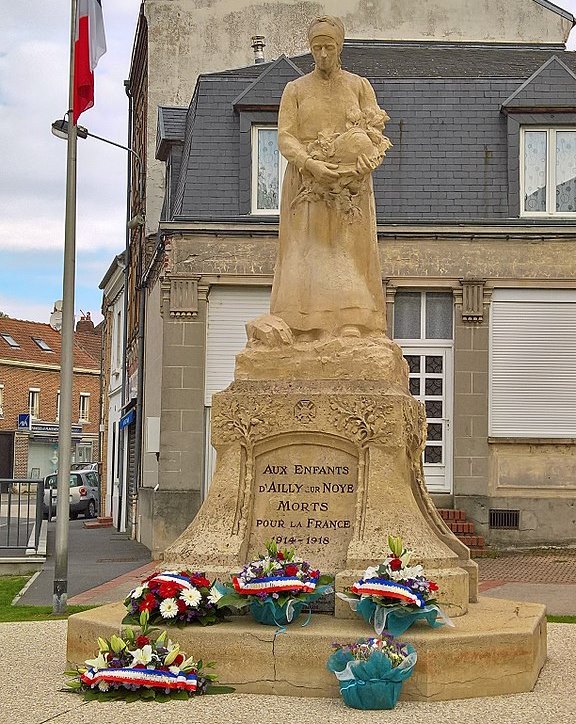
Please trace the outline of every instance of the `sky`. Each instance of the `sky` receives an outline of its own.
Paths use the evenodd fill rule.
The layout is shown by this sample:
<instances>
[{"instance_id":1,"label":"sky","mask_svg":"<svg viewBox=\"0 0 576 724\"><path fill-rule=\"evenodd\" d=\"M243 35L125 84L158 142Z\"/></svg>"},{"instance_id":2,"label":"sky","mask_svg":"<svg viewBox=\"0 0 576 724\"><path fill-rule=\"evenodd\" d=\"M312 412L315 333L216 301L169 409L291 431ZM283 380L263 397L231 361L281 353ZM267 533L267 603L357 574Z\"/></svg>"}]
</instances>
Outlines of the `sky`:
<instances>
[{"instance_id":1,"label":"sky","mask_svg":"<svg viewBox=\"0 0 576 724\"><path fill-rule=\"evenodd\" d=\"M71 0L0 0L0 311L17 318L48 323L54 301L62 298L66 159L66 143L51 134L51 122L62 117L68 106L69 22ZM125 241L125 201L127 152L93 139L78 140L76 316L89 311L95 321L99 321L102 296L98 286L115 256L123 250ZM127 102L123 82L128 75L134 34L140 5L140 0L102 0L108 50L100 60L95 73L95 106L81 115L79 123L98 135L125 145L127 136ZM556 0L556 5L576 14L576 0ZM568 46L576 47L576 28Z\"/></svg>"}]
</instances>

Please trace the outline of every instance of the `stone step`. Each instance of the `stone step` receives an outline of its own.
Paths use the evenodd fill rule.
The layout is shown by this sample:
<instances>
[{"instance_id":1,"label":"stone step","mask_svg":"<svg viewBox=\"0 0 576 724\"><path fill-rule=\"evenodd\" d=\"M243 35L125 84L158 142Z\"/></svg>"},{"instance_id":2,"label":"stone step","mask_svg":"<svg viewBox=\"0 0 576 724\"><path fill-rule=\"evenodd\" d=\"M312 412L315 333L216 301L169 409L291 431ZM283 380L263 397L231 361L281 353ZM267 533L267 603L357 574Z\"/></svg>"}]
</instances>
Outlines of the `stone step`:
<instances>
[{"instance_id":1,"label":"stone step","mask_svg":"<svg viewBox=\"0 0 576 724\"><path fill-rule=\"evenodd\" d=\"M466 520L466 514L463 510L439 508L438 511L445 522L455 535L467 546L471 549L471 555L481 557L485 552L485 540L483 536L475 535L475 524Z\"/></svg>"},{"instance_id":2,"label":"stone step","mask_svg":"<svg viewBox=\"0 0 576 724\"><path fill-rule=\"evenodd\" d=\"M104 528L113 527L113 521L112 517L108 516L102 516L94 520L84 522L84 527L89 529Z\"/></svg>"}]
</instances>

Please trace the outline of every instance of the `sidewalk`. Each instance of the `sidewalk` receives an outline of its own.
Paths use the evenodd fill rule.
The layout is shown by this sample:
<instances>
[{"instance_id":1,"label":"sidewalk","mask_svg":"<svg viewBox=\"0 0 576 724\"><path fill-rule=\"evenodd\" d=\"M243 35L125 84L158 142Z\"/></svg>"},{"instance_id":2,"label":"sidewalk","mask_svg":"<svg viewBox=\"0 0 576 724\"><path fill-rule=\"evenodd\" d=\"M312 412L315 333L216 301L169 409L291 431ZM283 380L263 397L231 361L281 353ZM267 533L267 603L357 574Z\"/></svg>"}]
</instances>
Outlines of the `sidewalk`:
<instances>
[{"instance_id":1,"label":"sidewalk","mask_svg":"<svg viewBox=\"0 0 576 724\"><path fill-rule=\"evenodd\" d=\"M528 551L503 553L497 556L477 559L480 580L479 589L480 595L519 601L542 603L546 605L548 615L576 615L576 548L566 549L536 549Z\"/></svg>"},{"instance_id":2,"label":"sidewalk","mask_svg":"<svg viewBox=\"0 0 576 724\"><path fill-rule=\"evenodd\" d=\"M113 528L84 528L84 520L70 521L68 553L68 603L87 605L112 602L119 600L146 575L147 567L151 565L151 553L146 547ZM47 558L42 570L33 577L18 602L19 605L53 605L53 595L55 534L55 521L48 523L47 546Z\"/></svg>"}]
</instances>

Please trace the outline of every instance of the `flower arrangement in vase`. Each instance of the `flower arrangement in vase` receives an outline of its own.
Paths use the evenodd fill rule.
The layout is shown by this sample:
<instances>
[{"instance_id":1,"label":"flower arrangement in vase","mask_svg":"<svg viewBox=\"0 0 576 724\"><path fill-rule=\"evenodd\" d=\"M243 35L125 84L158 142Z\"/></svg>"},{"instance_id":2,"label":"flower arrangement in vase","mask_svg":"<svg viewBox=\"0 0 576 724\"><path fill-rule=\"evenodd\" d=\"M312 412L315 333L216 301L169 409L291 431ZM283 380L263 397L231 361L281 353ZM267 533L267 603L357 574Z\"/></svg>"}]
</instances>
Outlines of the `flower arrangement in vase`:
<instances>
[{"instance_id":1,"label":"flower arrangement in vase","mask_svg":"<svg viewBox=\"0 0 576 724\"><path fill-rule=\"evenodd\" d=\"M332 592L332 577L323 575L308 562L296 556L294 548L278 548L276 541L268 541L266 545L266 553L258 559L246 564L238 574L232 576L232 586L217 584L219 591L222 595L217 605L238 608L249 607L250 612L255 620L266 625L283 626L295 620L306 606L321 596Z\"/></svg>"},{"instance_id":2,"label":"flower arrangement in vase","mask_svg":"<svg viewBox=\"0 0 576 724\"><path fill-rule=\"evenodd\" d=\"M215 686L216 674L206 671L215 664L195 660L182 652L179 644L169 640L166 629L158 635L153 634L156 630L149 627L149 613L145 609L140 616L141 631L137 634L132 628L126 629L121 636L113 635L108 639L98 638L98 652L95 658L85 661L85 666L64 673L70 678L65 684L72 690L82 694L86 700L121 700L133 701L141 699L163 701L174 699L187 699L192 696L208 693L228 693L232 688Z\"/></svg>"},{"instance_id":3,"label":"flower arrangement in vase","mask_svg":"<svg viewBox=\"0 0 576 724\"><path fill-rule=\"evenodd\" d=\"M437 604L436 597L438 587L436 583L425 576L421 565L410 565L413 552L405 548L399 536L388 536L389 553L381 564L367 568L362 578L354 583L346 592L336 594L345 601L367 621L374 624L375 632L380 635L385 629L394 635L400 635L405 631L417 620L425 620L430 626L453 625Z\"/></svg>"},{"instance_id":4,"label":"flower arrangement in vase","mask_svg":"<svg viewBox=\"0 0 576 724\"><path fill-rule=\"evenodd\" d=\"M217 605L220 595L217 589L202 573L186 571L165 571L153 573L128 594L124 602L128 612L122 623L138 623L140 614L144 611L148 611L150 623L175 624L181 626L196 623L203 625L211 625L224 619L225 611Z\"/></svg>"},{"instance_id":5,"label":"flower arrangement in vase","mask_svg":"<svg viewBox=\"0 0 576 724\"><path fill-rule=\"evenodd\" d=\"M417 654L411 645L396 641L392 636L385 635L380 638L363 639L349 644L333 644L334 651L327 661L327 668L333 672L338 680L341 695L346 705L358 709L392 709L396 705L404 681L411 675L417 659Z\"/></svg>"}]
</instances>

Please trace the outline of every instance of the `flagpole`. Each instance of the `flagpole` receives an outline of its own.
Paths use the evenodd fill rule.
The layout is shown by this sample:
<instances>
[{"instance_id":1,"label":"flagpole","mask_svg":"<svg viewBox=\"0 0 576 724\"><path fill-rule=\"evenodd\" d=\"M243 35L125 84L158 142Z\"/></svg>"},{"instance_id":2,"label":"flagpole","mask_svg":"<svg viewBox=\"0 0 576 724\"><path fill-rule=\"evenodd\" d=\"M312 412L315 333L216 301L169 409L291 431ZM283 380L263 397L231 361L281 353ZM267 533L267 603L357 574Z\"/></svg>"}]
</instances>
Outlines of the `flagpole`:
<instances>
[{"instance_id":1,"label":"flagpole","mask_svg":"<svg viewBox=\"0 0 576 724\"><path fill-rule=\"evenodd\" d=\"M58 466L54 580L53 597L53 614L62 614L66 611L68 592L69 486L72 446L73 366L76 244L76 180L77 158L77 126L73 119L74 91L74 70L77 5L77 0L71 0L71 15L68 118L66 182L65 226L63 268L63 296L61 342L59 433L58 442Z\"/></svg>"}]
</instances>

